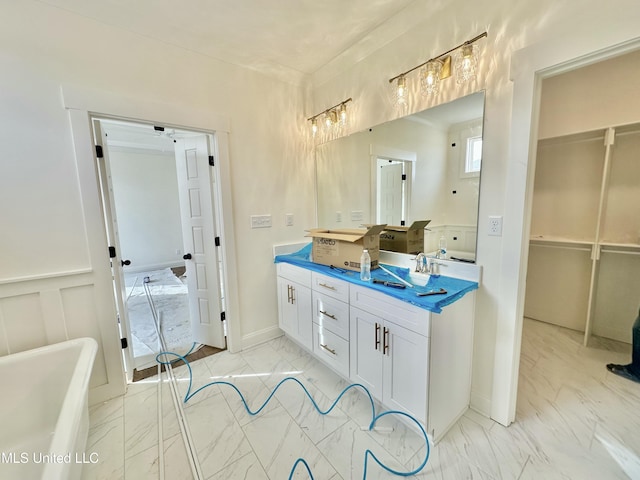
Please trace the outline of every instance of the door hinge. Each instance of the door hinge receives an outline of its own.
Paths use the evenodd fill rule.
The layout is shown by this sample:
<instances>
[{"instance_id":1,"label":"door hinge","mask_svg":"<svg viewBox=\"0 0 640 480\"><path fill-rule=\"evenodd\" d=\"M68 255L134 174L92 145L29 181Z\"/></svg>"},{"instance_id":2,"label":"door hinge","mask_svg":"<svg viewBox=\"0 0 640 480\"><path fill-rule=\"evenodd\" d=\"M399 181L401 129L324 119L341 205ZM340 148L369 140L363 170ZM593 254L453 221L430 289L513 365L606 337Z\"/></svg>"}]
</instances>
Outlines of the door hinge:
<instances>
[{"instance_id":1,"label":"door hinge","mask_svg":"<svg viewBox=\"0 0 640 480\"><path fill-rule=\"evenodd\" d=\"M126 336L125 338L121 338L121 345L122 349L124 349L128 348L128 342Z\"/></svg>"},{"instance_id":2,"label":"door hinge","mask_svg":"<svg viewBox=\"0 0 640 480\"><path fill-rule=\"evenodd\" d=\"M225 321L226 319L226 314L223 310L220 314L221 321Z\"/></svg>"},{"instance_id":3,"label":"door hinge","mask_svg":"<svg viewBox=\"0 0 640 480\"><path fill-rule=\"evenodd\" d=\"M211 155L209 157L209 164L210 166L214 166L215 165L214 161L214 157L215 156Z\"/></svg>"},{"instance_id":4,"label":"door hinge","mask_svg":"<svg viewBox=\"0 0 640 480\"><path fill-rule=\"evenodd\" d=\"M95 145L96 157L99 158L103 158L103 149L101 145Z\"/></svg>"},{"instance_id":5,"label":"door hinge","mask_svg":"<svg viewBox=\"0 0 640 480\"><path fill-rule=\"evenodd\" d=\"M217 235L214 239L215 246L219 247L221 244L219 235L218 237Z\"/></svg>"},{"instance_id":6,"label":"door hinge","mask_svg":"<svg viewBox=\"0 0 640 480\"><path fill-rule=\"evenodd\" d=\"M116 256L116 250L114 246L110 246L108 247L109 253L109 258L115 258Z\"/></svg>"},{"instance_id":7,"label":"door hinge","mask_svg":"<svg viewBox=\"0 0 640 480\"><path fill-rule=\"evenodd\" d=\"M407 177L407 176L406 174L402 174L402 178L400 178L404 181L406 181Z\"/></svg>"}]
</instances>

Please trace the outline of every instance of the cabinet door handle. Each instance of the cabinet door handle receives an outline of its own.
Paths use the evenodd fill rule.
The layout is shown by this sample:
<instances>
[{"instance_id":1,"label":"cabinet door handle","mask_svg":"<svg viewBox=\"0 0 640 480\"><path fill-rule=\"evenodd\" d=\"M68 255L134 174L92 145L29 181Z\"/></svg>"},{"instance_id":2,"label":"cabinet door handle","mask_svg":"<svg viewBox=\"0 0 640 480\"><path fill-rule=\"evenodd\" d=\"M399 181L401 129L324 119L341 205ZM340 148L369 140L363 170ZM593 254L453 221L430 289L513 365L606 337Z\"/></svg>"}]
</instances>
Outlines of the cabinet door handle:
<instances>
[{"instance_id":1,"label":"cabinet door handle","mask_svg":"<svg viewBox=\"0 0 640 480\"><path fill-rule=\"evenodd\" d=\"M323 283L319 283L319 286L335 291L336 291L336 288L330 285L328 285Z\"/></svg>"},{"instance_id":2,"label":"cabinet door handle","mask_svg":"<svg viewBox=\"0 0 640 480\"><path fill-rule=\"evenodd\" d=\"M376 321L375 326L375 350L379 350L378 349L380 345L380 326Z\"/></svg>"},{"instance_id":3,"label":"cabinet door handle","mask_svg":"<svg viewBox=\"0 0 640 480\"><path fill-rule=\"evenodd\" d=\"M320 309L319 313L332 319L337 320L337 318L333 315L321 310Z\"/></svg>"},{"instance_id":4,"label":"cabinet door handle","mask_svg":"<svg viewBox=\"0 0 640 480\"><path fill-rule=\"evenodd\" d=\"M288 300L287 298L288 303L292 303L292 287L291 285L287 285L288 293Z\"/></svg>"},{"instance_id":5,"label":"cabinet door handle","mask_svg":"<svg viewBox=\"0 0 640 480\"><path fill-rule=\"evenodd\" d=\"M295 304L295 287L291 286L291 303L294 304Z\"/></svg>"},{"instance_id":6,"label":"cabinet door handle","mask_svg":"<svg viewBox=\"0 0 640 480\"><path fill-rule=\"evenodd\" d=\"M325 350L334 355L336 355L336 351L330 348L326 345L324 344L320 344L321 347Z\"/></svg>"},{"instance_id":7,"label":"cabinet door handle","mask_svg":"<svg viewBox=\"0 0 640 480\"><path fill-rule=\"evenodd\" d=\"M384 336L383 343L383 354L388 354L389 346L389 329L385 327L384 326L383 333L383 338Z\"/></svg>"}]
</instances>

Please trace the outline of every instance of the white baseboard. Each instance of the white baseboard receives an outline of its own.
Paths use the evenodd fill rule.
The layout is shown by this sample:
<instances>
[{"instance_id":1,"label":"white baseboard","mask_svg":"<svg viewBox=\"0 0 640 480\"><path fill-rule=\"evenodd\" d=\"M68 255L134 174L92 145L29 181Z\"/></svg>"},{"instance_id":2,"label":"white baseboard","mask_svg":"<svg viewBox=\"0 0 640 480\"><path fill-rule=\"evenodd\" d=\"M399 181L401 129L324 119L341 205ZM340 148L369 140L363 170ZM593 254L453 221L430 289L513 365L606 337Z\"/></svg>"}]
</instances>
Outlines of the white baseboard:
<instances>
[{"instance_id":1,"label":"white baseboard","mask_svg":"<svg viewBox=\"0 0 640 480\"><path fill-rule=\"evenodd\" d=\"M283 331L276 325L242 336L242 348L243 350L257 345L276 338L283 335Z\"/></svg>"},{"instance_id":2,"label":"white baseboard","mask_svg":"<svg viewBox=\"0 0 640 480\"><path fill-rule=\"evenodd\" d=\"M490 418L491 412L491 402L490 398L473 391L471 391L470 404L470 408L483 415Z\"/></svg>"}]
</instances>

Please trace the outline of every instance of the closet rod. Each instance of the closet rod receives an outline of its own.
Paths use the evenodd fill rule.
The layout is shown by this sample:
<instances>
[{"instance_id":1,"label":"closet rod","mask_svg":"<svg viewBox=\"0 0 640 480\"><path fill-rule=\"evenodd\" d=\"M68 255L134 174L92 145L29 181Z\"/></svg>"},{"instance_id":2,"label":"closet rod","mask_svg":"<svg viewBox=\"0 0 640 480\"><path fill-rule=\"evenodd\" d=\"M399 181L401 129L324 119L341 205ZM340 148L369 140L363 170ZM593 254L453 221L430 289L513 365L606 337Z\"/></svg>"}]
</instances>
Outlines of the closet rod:
<instances>
[{"instance_id":1,"label":"closet rod","mask_svg":"<svg viewBox=\"0 0 640 480\"><path fill-rule=\"evenodd\" d=\"M633 251L617 250L602 248L601 252L604 253L627 254L625 255L640 255L640 251Z\"/></svg>"}]
</instances>

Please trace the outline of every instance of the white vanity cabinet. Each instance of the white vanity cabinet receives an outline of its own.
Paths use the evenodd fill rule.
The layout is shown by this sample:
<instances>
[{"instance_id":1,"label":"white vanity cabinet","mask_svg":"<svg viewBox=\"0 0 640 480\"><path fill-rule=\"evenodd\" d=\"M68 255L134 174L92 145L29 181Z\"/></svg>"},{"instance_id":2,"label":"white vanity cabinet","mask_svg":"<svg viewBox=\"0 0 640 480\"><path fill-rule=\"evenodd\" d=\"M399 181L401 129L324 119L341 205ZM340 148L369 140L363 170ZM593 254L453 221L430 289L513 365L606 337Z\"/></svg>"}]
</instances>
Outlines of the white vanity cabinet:
<instances>
[{"instance_id":1,"label":"white vanity cabinet","mask_svg":"<svg viewBox=\"0 0 640 480\"><path fill-rule=\"evenodd\" d=\"M307 269L280 262L277 266L277 282L279 317L279 327L298 343L310 350L312 345L312 320L311 272Z\"/></svg>"},{"instance_id":2,"label":"white vanity cabinet","mask_svg":"<svg viewBox=\"0 0 640 480\"><path fill-rule=\"evenodd\" d=\"M278 283L280 328L292 339L313 353L315 357L352 382L364 385L387 410L400 410L413 416L422 423L434 441L439 440L467 409L470 401L473 324L475 301L475 291L470 292L446 307L438 314L392 297L381 291L285 263L278 263Z\"/></svg>"}]
</instances>

